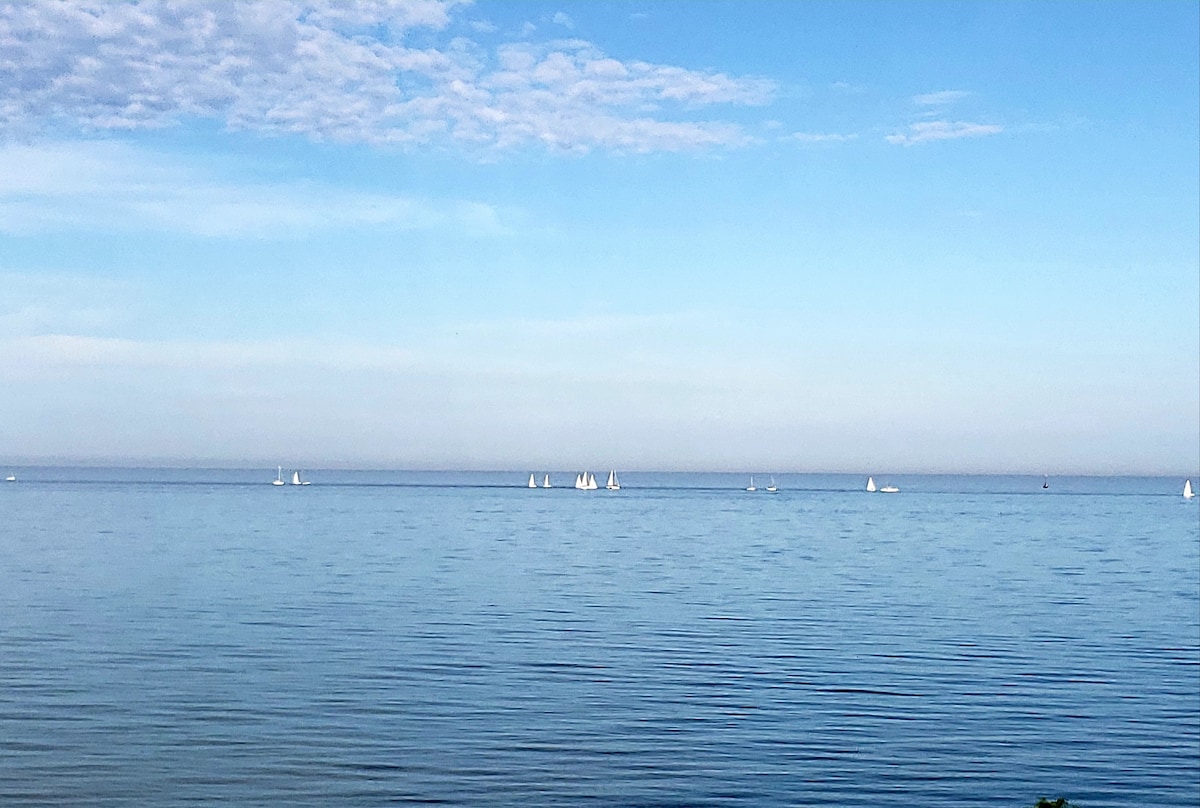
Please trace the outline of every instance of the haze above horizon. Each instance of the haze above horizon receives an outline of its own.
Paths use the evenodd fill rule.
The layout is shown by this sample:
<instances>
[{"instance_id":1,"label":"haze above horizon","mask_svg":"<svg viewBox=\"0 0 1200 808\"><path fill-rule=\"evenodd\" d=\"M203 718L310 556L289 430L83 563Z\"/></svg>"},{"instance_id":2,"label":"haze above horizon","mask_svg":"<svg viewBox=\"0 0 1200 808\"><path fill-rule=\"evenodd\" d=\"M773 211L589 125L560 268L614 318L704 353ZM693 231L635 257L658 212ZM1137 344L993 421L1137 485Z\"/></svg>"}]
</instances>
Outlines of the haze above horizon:
<instances>
[{"instance_id":1,"label":"haze above horizon","mask_svg":"<svg viewBox=\"0 0 1200 808\"><path fill-rule=\"evenodd\" d=\"M1191 2L1077 4L778 2L471 3L452 0L0 2L0 400L0 462L189 462L323 467L961 472L1192 475L1200 468L1200 9Z\"/></svg>"}]
</instances>

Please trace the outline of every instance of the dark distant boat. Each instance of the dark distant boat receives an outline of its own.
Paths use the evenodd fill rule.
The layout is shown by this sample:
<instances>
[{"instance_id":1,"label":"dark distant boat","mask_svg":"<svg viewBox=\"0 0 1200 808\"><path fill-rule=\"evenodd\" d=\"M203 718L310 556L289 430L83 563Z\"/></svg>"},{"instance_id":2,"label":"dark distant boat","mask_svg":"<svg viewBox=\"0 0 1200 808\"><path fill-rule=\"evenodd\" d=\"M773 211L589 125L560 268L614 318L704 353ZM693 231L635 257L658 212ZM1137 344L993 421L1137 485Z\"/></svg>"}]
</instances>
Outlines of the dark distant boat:
<instances>
[{"instance_id":1,"label":"dark distant boat","mask_svg":"<svg viewBox=\"0 0 1200 808\"><path fill-rule=\"evenodd\" d=\"M1048 481L1048 476L1044 475L1044 480L1042 488L1044 489L1048 489L1049 488Z\"/></svg>"}]
</instances>

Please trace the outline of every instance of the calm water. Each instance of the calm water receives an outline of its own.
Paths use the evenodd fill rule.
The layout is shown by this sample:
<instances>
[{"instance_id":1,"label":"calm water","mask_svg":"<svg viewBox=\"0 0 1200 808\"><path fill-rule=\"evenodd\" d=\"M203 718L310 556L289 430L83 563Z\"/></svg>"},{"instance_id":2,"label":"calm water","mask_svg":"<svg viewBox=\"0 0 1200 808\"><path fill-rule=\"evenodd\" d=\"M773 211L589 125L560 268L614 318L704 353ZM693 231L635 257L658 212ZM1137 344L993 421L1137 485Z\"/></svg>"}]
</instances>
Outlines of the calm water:
<instances>
[{"instance_id":1,"label":"calm water","mask_svg":"<svg viewBox=\"0 0 1200 808\"><path fill-rule=\"evenodd\" d=\"M0 805L375 805L412 801L455 805L802 806L1029 806L1040 796L1066 796L1078 806L1197 806L1200 794L1200 507L1181 498L1177 479L1057 479L1043 492L1040 478L897 478L901 495L866 495L851 476L782 476L779 493L746 493L742 476L626 474L622 492L521 489L528 474L311 472L309 488L272 488L273 471L26 469L15 484L0 483Z\"/></svg>"}]
</instances>

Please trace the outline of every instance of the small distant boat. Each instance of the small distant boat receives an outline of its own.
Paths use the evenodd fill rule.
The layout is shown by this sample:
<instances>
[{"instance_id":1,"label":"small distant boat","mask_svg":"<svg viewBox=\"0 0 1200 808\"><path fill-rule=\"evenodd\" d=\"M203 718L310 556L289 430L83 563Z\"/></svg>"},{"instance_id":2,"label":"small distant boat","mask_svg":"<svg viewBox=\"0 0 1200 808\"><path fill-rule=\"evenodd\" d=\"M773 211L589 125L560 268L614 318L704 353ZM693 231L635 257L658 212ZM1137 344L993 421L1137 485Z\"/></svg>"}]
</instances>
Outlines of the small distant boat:
<instances>
[{"instance_id":1,"label":"small distant boat","mask_svg":"<svg viewBox=\"0 0 1200 808\"><path fill-rule=\"evenodd\" d=\"M277 469L277 477L273 482L272 480L272 485L277 486L281 486L285 484L284 480L282 478L282 470L280 465Z\"/></svg>"},{"instance_id":2,"label":"small distant boat","mask_svg":"<svg viewBox=\"0 0 1200 808\"><path fill-rule=\"evenodd\" d=\"M1044 489L1048 489L1049 488L1048 481L1048 476L1044 475L1044 480L1042 488Z\"/></svg>"},{"instance_id":3,"label":"small distant boat","mask_svg":"<svg viewBox=\"0 0 1200 808\"><path fill-rule=\"evenodd\" d=\"M575 482L575 488L581 490L596 490L598 487L594 475L585 471L578 475Z\"/></svg>"},{"instance_id":4,"label":"small distant boat","mask_svg":"<svg viewBox=\"0 0 1200 808\"><path fill-rule=\"evenodd\" d=\"M1183 490L1183 497L1186 499L1192 499L1195 495L1192 489L1190 479L1187 480L1185 480L1185 484Z\"/></svg>"},{"instance_id":5,"label":"small distant boat","mask_svg":"<svg viewBox=\"0 0 1200 808\"><path fill-rule=\"evenodd\" d=\"M17 480L16 479L15 475L10 475L5 478L7 482L14 482Z\"/></svg>"},{"instance_id":6,"label":"small distant boat","mask_svg":"<svg viewBox=\"0 0 1200 808\"><path fill-rule=\"evenodd\" d=\"M532 472L529 476L527 487L530 488L538 488L535 480L535 476Z\"/></svg>"},{"instance_id":7,"label":"small distant boat","mask_svg":"<svg viewBox=\"0 0 1200 808\"><path fill-rule=\"evenodd\" d=\"M291 484L298 486L307 485L311 485L311 481L302 481L300 475L300 471L294 471L292 478Z\"/></svg>"},{"instance_id":8,"label":"small distant boat","mask_svg":"<svg viewBox=\"0 0 1200 808\"><path fill-rule=\"evenodd\" d=\"M586 478L584 472L577 475L575 480L574 487L579 490L586 490Z\"/></svg>"},{"instance_id":9,"label":"small distant boat","mask_svg":"<svg viewBox=\"0 0 1200 808\"><path fill-rule=\"evenodd\" d=\"M882 486L884 487L879 488L879 492L884 493L898 493L900 489L894 485Z\"/></svg>"},{"instance_id":10,"label":"small distant boat","mask_svg":"<svg viewBox=\"0 0 1200 808\"><path fill-rule=\"evenodd\" d=\"M771 477L771 483L767 486L766 491L769 492L777 492L778 489L774 478L775 477Z\"/></svg>"},{"instance_id":11,"label":"small distant boat","mask_svg":"<svg viewBox=\"0 0 1200 808\"><path fill-rule=\"evenodd\" d=\"M608 490L620 490L620 485L615 474L615 470L611 470L605 487Z\"/></svg>"},{"instance_id":12,"label":"small distant boat","mask_svg":"<svg viewBox=\"0 0 1200 808\"><path fill-rule=\"evenodd\" d=\"M598 486L594 475L589 472L586 485L586 490L597 490Z\"/></svg>"},{"instance_id":13,"label":"small distant boat","mask_svg":"<svg viewBox=\"0 0 1200 808\"><path fill-rule=\"evenodd\" d=\"M753 492L757 490L755 486L753 477L751 474L749 485L745 490L749 492Z\"/></svg>"},{"instance_id":14,"label":"small distant boat","mask_svg":"<svg viewBox=\"0 0 1200 808\"><path fill-rule=\"evenodd\" d=\"M550 475L546 474L542 484L542 488L552 488L550 481L549 476Z\"/></svg>"},{"instance_id":15,"label":"small distant boat","mask_svg":"<svg viewBox=\"0 0 1200 808\"><path fill-rule=\"evenodd\" d=\"M876 486L873 477L869 477L866 486L866 492L876 492Z\"/></svg>"}]
</instances>

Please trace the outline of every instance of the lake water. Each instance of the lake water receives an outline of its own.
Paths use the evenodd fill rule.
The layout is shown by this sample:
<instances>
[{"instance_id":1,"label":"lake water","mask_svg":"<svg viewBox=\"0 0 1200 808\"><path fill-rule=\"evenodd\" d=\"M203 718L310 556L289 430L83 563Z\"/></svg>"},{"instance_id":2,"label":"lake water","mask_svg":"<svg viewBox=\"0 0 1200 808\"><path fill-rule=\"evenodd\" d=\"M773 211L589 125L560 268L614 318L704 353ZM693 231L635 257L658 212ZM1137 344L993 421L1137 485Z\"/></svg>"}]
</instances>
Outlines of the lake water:
<instances>
[{"instance_id":1,"label":"lake water","mask_svg":"<svg viewBox=\"0 0 1200 808\"><path fill-rule=\"evenodd\" d=\"M977 477L896 477L900 495L865 494L859 477L783 475L778 493L747 493L742 475L625 474L621 492L572 490L573 472L552 474L558 489L525 490L527 474L309 471L312 487L271 487L274 470L217 471L18 468L18 483L0 483L0 805L161 806L190 804L368 806L418 801L467 806L1031 806L1039 796L1065 796L1082 808L1200 805L1200 507L1181 498L1182 479L1071 478Z\"/></svg>"}]
</instances>

